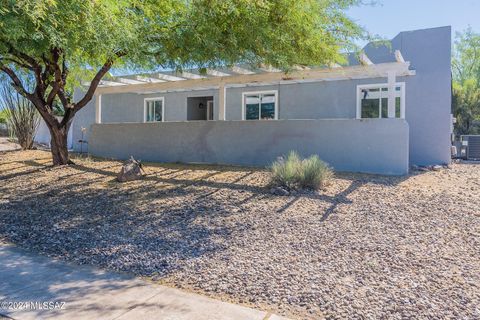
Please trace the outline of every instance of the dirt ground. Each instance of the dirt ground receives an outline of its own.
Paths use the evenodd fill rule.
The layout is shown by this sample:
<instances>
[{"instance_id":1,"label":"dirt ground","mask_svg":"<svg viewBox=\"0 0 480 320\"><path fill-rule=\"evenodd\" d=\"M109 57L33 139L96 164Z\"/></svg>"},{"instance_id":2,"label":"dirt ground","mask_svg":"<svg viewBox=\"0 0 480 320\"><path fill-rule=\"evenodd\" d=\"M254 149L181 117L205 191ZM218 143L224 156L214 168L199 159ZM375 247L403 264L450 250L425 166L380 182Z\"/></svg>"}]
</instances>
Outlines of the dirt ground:
<instances>
[{"instance_id":1,"label":"dirt ground","mask_svg":"<svg viewBox=\"0 0 480 320\"><path fill-rule=\"evenodd\" d=\"M38 150L25 152L15 151L0 153L0 239L52 256L82 264L91 264L113 270L132 273L161 283L298 318L369 318L416 319L449 318L479 319L480 313L480 164L454 164L451 169L418 173L403 177L338 173L326 190L278 197L268 192L268 172L262 169L219 166L167 164L145 164L147 175L144 180L121 184L115 181L121 162L76 158L73 166L52 168L49 153Z\"/></svg>"}]
</instances>

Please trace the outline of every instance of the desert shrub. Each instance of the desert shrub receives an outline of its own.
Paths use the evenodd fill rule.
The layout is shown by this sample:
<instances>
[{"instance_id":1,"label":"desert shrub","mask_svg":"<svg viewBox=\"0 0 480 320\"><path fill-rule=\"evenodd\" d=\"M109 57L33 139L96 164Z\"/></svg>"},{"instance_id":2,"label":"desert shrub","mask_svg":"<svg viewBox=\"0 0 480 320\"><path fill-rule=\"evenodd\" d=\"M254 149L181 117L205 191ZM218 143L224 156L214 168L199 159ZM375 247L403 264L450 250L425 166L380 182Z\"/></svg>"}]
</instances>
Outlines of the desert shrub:
<instances>
[{"instance_id":1,"label":"desert shrub","mask_svg":"<svg viewBox=\"0 0 480 320\"><path fill-rule=\"evenodd\" d=\"M11 131L12 135L16 137L23 150L30 149L33 147L34 137L39 124L40 118L39 114L31 102L20 95L10 87L4 85L0 91L0 110L6 113L6 118L8 127Z\"/></svg>"},{"instance_id":2,"label":"desert shrub","mask_svg":"<svg viewBox=\"0 0 480 320\"><path fill-rule=\"evenodd\" d=\"M0 108L0 124L6 124L7 122L8 115L7 110L4 110Z\"/></svg>"},{"instance_id":3,"label":"desert shrub","mask_svg":"<svg viewBox=\"0 0 480 320\"><path fill-rule=\"evenodd\" d=\"M332 169L316 155L313 155L303 160L296 151L291 151L285 156L281 157L271 165L271 185L273 186L287 188L288 190L299 189L320 189L326 185L333 175Z\"/></svg>"}]
</instances>

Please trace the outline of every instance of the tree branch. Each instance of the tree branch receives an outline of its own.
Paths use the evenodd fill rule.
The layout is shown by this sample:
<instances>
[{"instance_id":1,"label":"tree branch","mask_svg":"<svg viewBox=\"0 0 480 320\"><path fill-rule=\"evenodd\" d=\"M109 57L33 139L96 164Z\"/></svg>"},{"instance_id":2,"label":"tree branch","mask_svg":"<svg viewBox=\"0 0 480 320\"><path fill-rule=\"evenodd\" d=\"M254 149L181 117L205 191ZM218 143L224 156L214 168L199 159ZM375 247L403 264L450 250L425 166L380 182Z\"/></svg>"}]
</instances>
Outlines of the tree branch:
<instances>
[{"instance_id":1,"label":"tree branch","mask_svg":"<svg viewBox=\"0 0 480 320\"><path fill-rule=\"evenodd\" d=\"M74 104L74 108L75 112L76 112L82 108L92 99L95 92L101 80L105 74L109 71L112 66L114 62L114 60L112 59L108 59L102 67L97 73L91 82L89 87L86 93L82 99L78 102Z\"/></svg>"},{"instance_id":2,"label":"tree branch","mask_svg":"<svg viewBox=\"0 0 480 320\"><path fill-rule=\"evenodd\" d=\"M53 104L55 97L62 88L64 87L65 83L63 80L63 71L61 70L58 62L59 62L61 51L61 49L56 48L52 48L51 51L53 60L51 64L52 65L53 65L54 76L55 78L53 83L52 88L47 98L46 102L47 106L53 109Z\"/></svg>"},{"instance_id":3,"label":"tree branch","mask_svg":"<svg viewBox=\"0 0 480 320\"><path fill-rule=\"evenodd\" d=\"M0 63L0 70L7 74L12 81L12 85L20 94L26 98L31 98L29 97L33 95L31 93L27 92L18 76L16 74L13 70L5 65Z\"/></svg>"}]
</instances>

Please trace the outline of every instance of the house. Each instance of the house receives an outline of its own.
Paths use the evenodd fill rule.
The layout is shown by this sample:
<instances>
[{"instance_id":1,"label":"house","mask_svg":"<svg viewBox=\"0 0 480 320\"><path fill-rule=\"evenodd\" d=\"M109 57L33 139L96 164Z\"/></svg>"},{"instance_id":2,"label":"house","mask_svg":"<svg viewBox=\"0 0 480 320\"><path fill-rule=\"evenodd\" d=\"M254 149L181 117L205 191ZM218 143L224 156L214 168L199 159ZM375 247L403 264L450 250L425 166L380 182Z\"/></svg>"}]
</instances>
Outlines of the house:
<instances>
[{"instance_id":1,"label":"house","mask_svg":"<svg viewBox=\"0 0 480 320\"><path fill-rule=\"evenodd\" d=\"M101 83L94 100L77 114L72 126L74 150L80 151L83 126L89 152L96 156L126 159L132 155L144 161L210 163L261 166L267 165L290 150L296 150L305 156L317 154L337 170L399 175L406 174L410 165L426 165L450 163L451 105L451 27L442 27L401 33L391 40L391 45L368 44L358 60L352 56L349 65L318 68L298 68L287 74L271 68L254 70L239 66L228 69L208 70L205 75L193 70L184 73L164 72L154 74L120 77ZM77 90L75 97L79 98L82 90Z\"/></svg>"}]
</instances>

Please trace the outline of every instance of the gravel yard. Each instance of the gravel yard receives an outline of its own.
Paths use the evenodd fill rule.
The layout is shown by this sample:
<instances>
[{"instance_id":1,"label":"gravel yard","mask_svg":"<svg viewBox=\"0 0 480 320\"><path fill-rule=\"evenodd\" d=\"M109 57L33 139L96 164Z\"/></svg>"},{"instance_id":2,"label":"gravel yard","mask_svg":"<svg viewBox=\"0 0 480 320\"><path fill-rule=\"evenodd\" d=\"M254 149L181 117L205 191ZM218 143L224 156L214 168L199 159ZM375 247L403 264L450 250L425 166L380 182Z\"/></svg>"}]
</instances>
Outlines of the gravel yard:
<instances>
[{"instance_id":1,"label":"gravel yard","mask_svg":"<svg viewBox=\"0 0 480 320\"><path fill-rule=\"evenodd\" d=\"M284 197L268 194L268 173L259 169L193 165L146 165L147 176L144 180L121 184L114 181L120 162L75 159L75 166L51 168L49 152L37 151L0 153L0 239L58 258L136 274L169 285L205 294L217 298L268 310L295 318L416 318L420 319L445 318L480 319L480 165L455 164L451 169L420 173L406 177L390 177L356 174L338 174L327 189L318 193L303 193Z\"/></svg>"}]
</instances>

